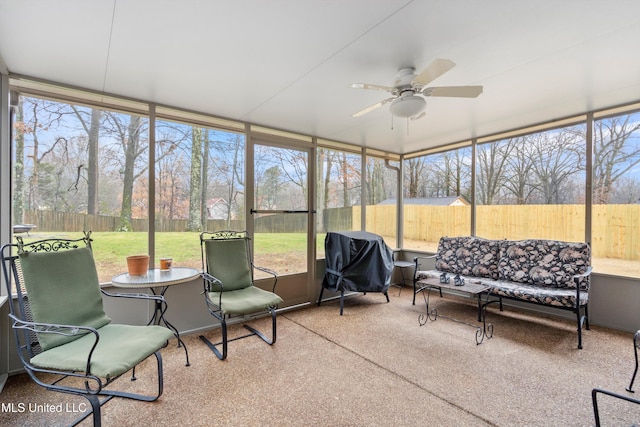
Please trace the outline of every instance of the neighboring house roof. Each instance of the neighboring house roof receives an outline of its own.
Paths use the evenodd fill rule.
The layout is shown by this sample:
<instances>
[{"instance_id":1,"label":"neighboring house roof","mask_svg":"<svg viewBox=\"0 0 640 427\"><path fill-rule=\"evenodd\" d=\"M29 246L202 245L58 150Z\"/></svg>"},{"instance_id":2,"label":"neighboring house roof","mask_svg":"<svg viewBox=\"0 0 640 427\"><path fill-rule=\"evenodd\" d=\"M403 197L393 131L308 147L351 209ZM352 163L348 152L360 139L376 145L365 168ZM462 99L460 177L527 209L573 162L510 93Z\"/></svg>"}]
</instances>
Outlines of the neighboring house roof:
<instances>
[{"instance_id":1,"label":"neighboring house roof","mask_svg":"<svg viewBox=\"0 0 640 427\"><path fill-rule=\"evenodd\" d=\"M207 201L207 211L209 219L226 219L227 213L227 202L222 198L214 198Z\"/></svg>"},{"instance_id":2,"label":"neighboring house roof","mask_svg":"<svg viewBox=\"0 0 640 427\"><path fill-rule=\"evenodd\" d=\"M404 198L404 204L408 205L441 206L464 205L471 205L463 196L449 196L447 197L416 198ZM396 199L388 199L379 203L379 205L387 205L396 203Z\"/></svg>"},{"instance_id":3,"label":"neighboring house roof","mask_svg":"<svg viewBox=\"0 0 640 427\"><path fill-rule=\"evenodd\" d=\"M207 202L207 206L210 207L212 207L220 203L226 203L226 201L222 198L212 198L214 199L209 199Z\"/></svg>"}]
</instances>

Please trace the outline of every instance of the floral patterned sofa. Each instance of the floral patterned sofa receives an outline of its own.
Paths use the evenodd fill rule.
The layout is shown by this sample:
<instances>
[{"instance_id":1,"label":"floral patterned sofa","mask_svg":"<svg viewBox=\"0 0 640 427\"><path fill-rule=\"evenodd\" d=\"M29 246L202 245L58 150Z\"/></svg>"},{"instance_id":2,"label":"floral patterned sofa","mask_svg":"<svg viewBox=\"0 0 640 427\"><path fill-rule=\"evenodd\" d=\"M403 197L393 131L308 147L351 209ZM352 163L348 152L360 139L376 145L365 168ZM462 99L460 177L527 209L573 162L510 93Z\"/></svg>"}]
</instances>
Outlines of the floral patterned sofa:
<instances>
[{"instance_id":1,"label":"floral patterned sofa","mask_svg":"<svg viewBox=\"0 0 640 427\"><path fill-rule=\"evenodd\" d=\"M427 278L439 278L443 272L453 276L458 275L466 281L487 285L490 296L498 297L492 301L499 302L501 311L503 298L521 301L573 311L577 317L578 348L582 348L582 324L589 330L588 313L588 305L591 268L590 246L586 243L579 243L550 240L492 240L466 236L464 237L441 237L436 255L415 258L414 297L417 290L417 281ZM435 260L434 269L424 269L429 259Z\"/></svg>"}]
</instances>

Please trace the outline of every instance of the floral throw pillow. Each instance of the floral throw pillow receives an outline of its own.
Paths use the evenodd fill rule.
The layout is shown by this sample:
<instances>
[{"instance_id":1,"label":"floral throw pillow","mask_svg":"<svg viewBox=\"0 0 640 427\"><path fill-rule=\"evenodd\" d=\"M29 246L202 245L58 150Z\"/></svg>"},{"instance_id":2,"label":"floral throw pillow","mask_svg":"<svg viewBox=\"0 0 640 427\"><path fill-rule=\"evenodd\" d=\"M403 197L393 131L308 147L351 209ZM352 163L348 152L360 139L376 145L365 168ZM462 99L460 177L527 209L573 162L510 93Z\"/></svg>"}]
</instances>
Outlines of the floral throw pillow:
<instances>
[{"instance_id":1,"label":"floral throw pillow","mask_svg":"<svg viewBox=\"0 0 640 427\"><path fill-rule=\"evenodd\" d=\"M500 253L501 241L495 240L490 240L476 237L471 239L468 243L470 249L473 255L472 275L476 277L481 277L493 279L498 279L499 275L498 264Z\"/></svg>"},{"instance_id":2,"label":"floral throw pillow","mask_svg":"<svg viewBox=\"0 0 640 427\"><path fill-rule=\"evenodd\" d=\"M439 242L438 249L436 256L435 269L453 274L472 275L473 255L468 244L472 237L442 237Z\"/></svg>"},{"instance_id":3,"label":"floral throw pillow","mask_svg":"<svg viewBox=\"0 0 640 427\"><path fill-rule=\"evenodd\" d=\"M588 244L545 240L506 241L501 250L499 266L499 279L516 282L534 284L539 286L576 288L571 276L583 273L590 264L590 249ZM584 283L580 286L588 286L588 283Z\"/></svg>"}]
</instances>

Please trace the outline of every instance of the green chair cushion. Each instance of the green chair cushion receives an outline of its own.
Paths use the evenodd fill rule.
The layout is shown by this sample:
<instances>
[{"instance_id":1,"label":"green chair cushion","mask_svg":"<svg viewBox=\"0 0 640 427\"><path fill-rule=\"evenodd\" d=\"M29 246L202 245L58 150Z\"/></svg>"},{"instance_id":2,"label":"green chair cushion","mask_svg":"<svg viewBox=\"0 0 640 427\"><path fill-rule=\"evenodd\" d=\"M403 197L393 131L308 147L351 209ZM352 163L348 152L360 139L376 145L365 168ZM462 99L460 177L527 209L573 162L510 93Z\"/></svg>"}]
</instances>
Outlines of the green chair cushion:
<instances>
[{"instance_id":1,"label":"green chair cushion","mask_svg":"<svg viewBox=\"0 0 640 427\"><path fill-rule=\"evenodd\" d=\"M19 255L25 286L31 307L34 321L38 322L70 325L89 326L97 329L109 324L111 320L104 312L98 277L92 253L89 247L51 252L23 253ZM37 337L44 351L77 339L80 335L67 336L56 334L41 334Z\"/></svg>"},{"instance_id":2,"label":"green chair cushion","mask_svg":"<svg viewBox=\"0 0 640 427\"><path fill-rule=\"evenodd\" d=\"M92 362L90 368L90 373L108 379L122 374L131 369L159 349L165 346L168 340L173 337L173 333L167 328L160 326L141 326L110 324L98 329L100 337L98 344L92 356ZM68 371L85 372L88 355L95 338L94 334L86 334L71 342L52 348L33 357L30 362L36 367Z\"/></svg>"},{"instance_id":3,"label":"green chair cushion","mask_svg":"<svg viewBox=\"0 0 640 427\"><path fill-rule=\"evenodd\" d=\"M223 289L225 292L245 288L252 286L252 278L247 246L247 240L243 238L236 239L214 239L205 241L205 246L207 265L207 272L215 277L223 283Z\"/></svg>"},{"instance_id":4,"label":"green chair cushion","mask_svg":"<svg viewBox=\"0 0 640 427\"><path fill-rule=\"evenodd\" d=\"M249 287L232 291L224 291L222 294L221 309L224 314L235 315L239 315L253 313L265 310L272 306L278 305L284 301L274 293L261 289L255 286L249 286ZM213 303L218 304L220 292L209 292L208 297Z\"/></svg>"}]
</instances>

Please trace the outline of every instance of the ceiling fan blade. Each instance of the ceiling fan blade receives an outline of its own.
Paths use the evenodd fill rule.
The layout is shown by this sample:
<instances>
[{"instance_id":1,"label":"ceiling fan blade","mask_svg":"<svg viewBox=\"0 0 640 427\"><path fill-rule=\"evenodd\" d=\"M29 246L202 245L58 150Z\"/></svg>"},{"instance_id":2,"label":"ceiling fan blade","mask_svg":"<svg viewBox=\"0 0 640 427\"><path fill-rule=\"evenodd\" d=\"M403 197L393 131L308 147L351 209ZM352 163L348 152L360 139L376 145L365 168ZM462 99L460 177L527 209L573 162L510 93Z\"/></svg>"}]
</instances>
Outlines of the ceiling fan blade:
<instances>
[{"instance_id":1,"label":"ceiling fan blade","mask_svg":"<svg viewBox=\"0 0 640 427\"><path fill-rule=\"evenodd\" d=\"M392 97L379 102L353 114L351 116L355 118L360 117L366 114L379 108L385 104L397 98L393 97Z\"/></svg>"},{"instance_id":2,"label":"ceiling fan blade","mask_svg":"<svg viewBox=\"0 0 640 427\"><path fill-rule=\"evenodd\" d=\"M370 89L384 91L388 92L392 92L396 91L396 89L392 87L385 86L372 84L360 83L355 83L350 85L351 88L362 89Z\"/></svg>"},{"instance_id":3,"label":"ceiling fan blade","mask_svg":"<svg viewBox=\"0 0 640 427\"><path fill-rule=\"evenodd\" d=\"M441 87L433 87L425 88L421 93L426 96L439 97L455 97L474 98L479 96L483 91L483 86L445 86Z\"/></svg>"},{"instance_id":4,"label":"ceiling fan blade","mask_svg":"<svg viewBox=\"0 0 640 427\"><path fill-rule=\"evenodd\" d=\"M411 121L419 120L420 119L426 115L426 114L423 110L423 112L417 115L410 118Z\"/></svg>"},{"instance_id":5,"label":"ceiling fan blade","mask_svg":"<svg viewBox=\"0 0 640 427\"><path fill-rule=\"evenodd\" d=\"M412 83L421 85L423 86L434 80L446 72L455 67L455 63L447 59L435 59L432 63L427 66L420 74L413 79Z\"/></svg>"}]
</instances>

